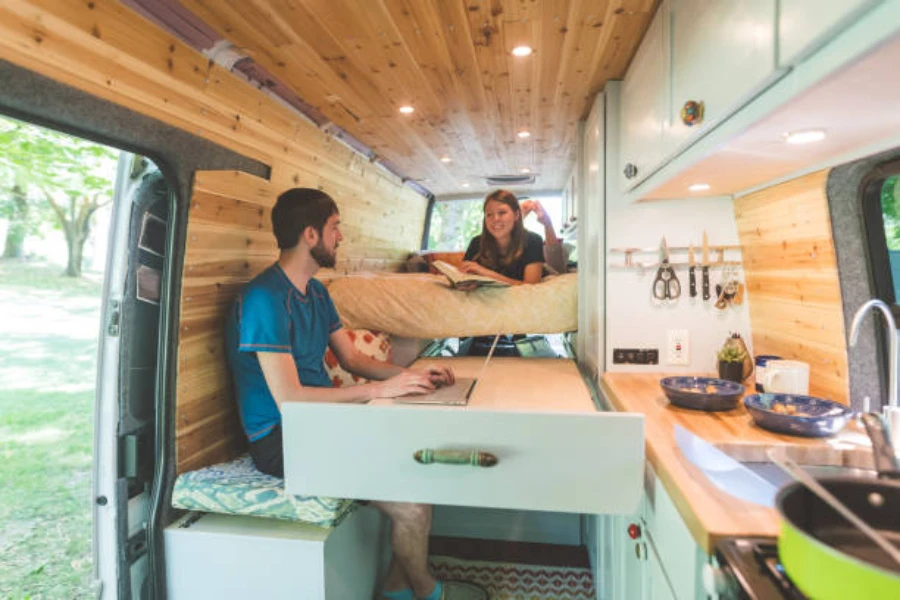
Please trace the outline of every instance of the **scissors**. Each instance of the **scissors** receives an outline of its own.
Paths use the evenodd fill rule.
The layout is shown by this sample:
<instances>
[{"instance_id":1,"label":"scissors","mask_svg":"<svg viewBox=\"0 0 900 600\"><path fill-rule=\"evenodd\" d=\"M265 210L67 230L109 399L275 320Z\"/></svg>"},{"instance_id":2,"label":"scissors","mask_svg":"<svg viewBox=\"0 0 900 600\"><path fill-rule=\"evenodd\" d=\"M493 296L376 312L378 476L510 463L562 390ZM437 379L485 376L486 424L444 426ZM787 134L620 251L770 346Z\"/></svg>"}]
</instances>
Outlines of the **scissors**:
<instances>
[{"instance_id":1,"label":"scissors","mask_svg":"<svg viewBox=\"0 0 900 600\"><path fill-rule=\"evenodd\" d=\"M665 237L663 237L660 246L660 265L653 282L653 297L659 300L674 299L679 297L681 292L680 283L669 261L669 254Z\"/></svg>"}]
</instances>

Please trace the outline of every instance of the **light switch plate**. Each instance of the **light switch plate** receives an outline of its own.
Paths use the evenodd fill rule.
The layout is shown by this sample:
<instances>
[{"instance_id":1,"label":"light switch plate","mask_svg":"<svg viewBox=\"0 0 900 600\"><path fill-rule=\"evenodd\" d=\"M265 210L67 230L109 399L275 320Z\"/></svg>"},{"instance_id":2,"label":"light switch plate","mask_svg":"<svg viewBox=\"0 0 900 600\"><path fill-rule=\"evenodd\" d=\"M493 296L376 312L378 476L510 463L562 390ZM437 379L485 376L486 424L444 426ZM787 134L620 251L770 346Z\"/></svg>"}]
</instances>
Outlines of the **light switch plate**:
<instances>
[{"instance_id":1,"label":"light switch plate","mask_svg":"<svg viewBox=\"0 0 900 600\"><path fill-rule=\"evenodd\" d=\"M685 329L670 329L668 332L668 339L666 348L667 364L672 365L690 365L689 331Z\"/></svg>"}]
</instances>

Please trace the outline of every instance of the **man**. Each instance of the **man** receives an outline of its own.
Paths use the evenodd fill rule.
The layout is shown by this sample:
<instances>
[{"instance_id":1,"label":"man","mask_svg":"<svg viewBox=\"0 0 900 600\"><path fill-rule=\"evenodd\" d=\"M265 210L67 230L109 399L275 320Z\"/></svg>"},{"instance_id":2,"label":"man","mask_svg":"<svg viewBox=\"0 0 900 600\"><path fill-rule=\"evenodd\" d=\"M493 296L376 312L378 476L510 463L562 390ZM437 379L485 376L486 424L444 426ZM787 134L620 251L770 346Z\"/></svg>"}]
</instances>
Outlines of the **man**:
<instances>
[{"instance_id":1,"label":"man","mask_svg":"<svg viewBox=\"0 0 900 600\"><path fill-rule=\"evenodd\" d=\"M327 402L364 403L372 399L431 392L437 386L454 384L454 374L447 368L418 371L377 361L359 353L342 325L326 287L313 277L320 267L334 267L336 251L342 239L338 207L328 195L316 189L294 188L280 195L272 211L273 231L280 249L279 260L243 288L228 319L226 331L227 358L232 371L242 424L250 443L250 453L259 471L283 478L283 456L280 405L286 402ZM464 592L455 597L485 598L468 584L438 582L429 572L427 558L432 509L429 505L382 502L370 503L391 517L393 559L382 593L387 600L446 599L452 586ZM375 382L345 388L333 388L322 363L327 346L331 347L344 369Z\"/></svg>"}]
</instances>

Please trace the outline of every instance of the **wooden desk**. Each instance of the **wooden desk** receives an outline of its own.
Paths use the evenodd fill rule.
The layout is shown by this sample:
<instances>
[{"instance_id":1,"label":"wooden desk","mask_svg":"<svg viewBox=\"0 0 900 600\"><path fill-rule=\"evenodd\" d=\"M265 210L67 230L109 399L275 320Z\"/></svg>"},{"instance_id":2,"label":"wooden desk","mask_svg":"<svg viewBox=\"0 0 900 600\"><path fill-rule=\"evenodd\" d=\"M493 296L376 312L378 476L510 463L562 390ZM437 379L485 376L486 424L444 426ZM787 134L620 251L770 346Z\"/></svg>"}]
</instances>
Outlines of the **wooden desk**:
<instances>
[{"instance_id":1,"label":"wooden desk","mask_svg":"<svg viewBox=\"0 0 900 600\"><path fill-rule=\"evenodd\" d=\"M404 405L381 399L368 405L293 403L283 407L286 490L291 493L396 501L583 513L628 513L638 506L643 482L644 443L643 416L598 411L573 361L558 359L494 358L467 407ZM423 449L477 451L495 455L499 464L491 467L417 463L413 453ZM474 377L478 372L484 359L481 358L425 359L416 365L444 364L452 367L459 377Z\"/></svg>"}]
</instances>

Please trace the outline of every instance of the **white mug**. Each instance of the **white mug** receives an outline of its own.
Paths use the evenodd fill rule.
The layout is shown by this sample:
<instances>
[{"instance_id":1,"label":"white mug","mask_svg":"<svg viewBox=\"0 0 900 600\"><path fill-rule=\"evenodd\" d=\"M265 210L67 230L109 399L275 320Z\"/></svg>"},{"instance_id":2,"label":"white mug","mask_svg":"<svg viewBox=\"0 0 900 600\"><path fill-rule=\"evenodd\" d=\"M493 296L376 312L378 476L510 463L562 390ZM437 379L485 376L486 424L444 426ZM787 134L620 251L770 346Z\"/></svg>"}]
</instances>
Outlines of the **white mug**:
<instances>
[{"instance_id":1,"label":"white mug","mask_svg":"<svg viewBox=\"0 0 900 600\"><path fill-rule=\"evenodd\" d=\"M765 393L783 393L799 395L808 395L809 389L809 364L800 361L788 360L774 360L767 362L763 384Z\"/></svg>"}]
</instances>

